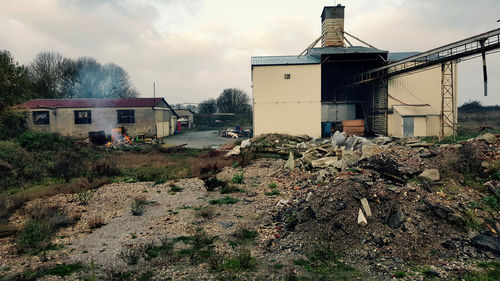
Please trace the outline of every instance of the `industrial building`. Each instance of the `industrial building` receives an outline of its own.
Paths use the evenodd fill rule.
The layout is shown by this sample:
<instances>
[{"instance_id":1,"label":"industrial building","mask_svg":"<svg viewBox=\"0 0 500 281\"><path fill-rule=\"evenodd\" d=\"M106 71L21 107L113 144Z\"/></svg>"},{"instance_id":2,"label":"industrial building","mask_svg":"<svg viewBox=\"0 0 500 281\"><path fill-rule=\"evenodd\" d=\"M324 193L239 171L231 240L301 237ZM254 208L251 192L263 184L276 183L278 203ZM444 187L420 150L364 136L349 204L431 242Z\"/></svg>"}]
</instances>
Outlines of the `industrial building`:
<instances>
[{"instance_id":1,"label":"industrial building","mask_svg":"<svg viewBox=\"0 0 500 281\"><path fill-rule=\"evenodd\" d=\"M355 78L366 72L420 54L414 52L396 53L378 49L351 35L351 36L369 46L352 46L344 30L344 22L345 6L324 7L321 15L322 27L322 36L301 55L283 56L260 56L251 58L251 72L253 92L254 126L254 134L258 135L267 133L304 134L314 137L329 136L333 130L342 130L342 120L362 120L365 134L376 134L396 136L428 136L449 135L454 133L457 115L456 95L457 71L455 62L445 63L446 71L441 67L432 66L382 79L365 80L361 83ZM454 89L453 94L446 99L446 116L452 125L443 127L443 78L447 81L449 88ZM321 39L321 47L315 47L314 47Z\"/></svg>"},{"instance_id":2,"label":"industrial building","mask_svg":"<svg viewBox=\"0 0 500 281\"><path fill-rule=\"evenodd\" d=\"M17 106L18 110L27 111L27 123L29 128L33 130L55 133L76 138L84 139L89 137L89 132L95 132L104 131L109 137L112 128L124 127L130 137L142 136L149 137L157 136L162 137L172 135L176 132L178 115L163 98L137 98L103 99L90 98L92 99L34 99Z\"/></svg>"}]
</instances>

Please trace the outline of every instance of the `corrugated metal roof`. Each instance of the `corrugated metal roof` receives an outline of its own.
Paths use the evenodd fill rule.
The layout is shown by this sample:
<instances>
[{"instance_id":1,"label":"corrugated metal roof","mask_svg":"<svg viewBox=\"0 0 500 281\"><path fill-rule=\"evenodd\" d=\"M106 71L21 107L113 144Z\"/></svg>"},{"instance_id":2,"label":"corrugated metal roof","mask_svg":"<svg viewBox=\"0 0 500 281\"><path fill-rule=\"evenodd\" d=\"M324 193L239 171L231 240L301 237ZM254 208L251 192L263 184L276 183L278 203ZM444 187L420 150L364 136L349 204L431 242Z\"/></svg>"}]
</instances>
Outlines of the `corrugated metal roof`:
<instances>
[{"instance_id":1,"label":"corrugated metal roof","mask_svg":"<svg viewBox=\"0 0 500 281\"><path fill-rule=\"evenodd\" d=\"M412 56L418 55L420 53L418 52L393 52L388 54L388 61L392 61L391 62L402 60Z\"/></svg>"},{"instance_id":2,"label":"corrugated metal roof","mask_svg":"<svg viewBox=\"0 0 500 281\"><path fill-rule=\"evenodd\" d=\"M394 105L394 110L398 112L401 116L407 117L416 116L414 117L423 116L435 116L440 115L432 109L429 105Z\"/></svg>"},{"instance_id":3,"label":"corrugated metal roof","mask_svg":"<svg viewBox=\"0 0 500 281\"><path fill-rule=\"evenodd\" d=\"M164 101L170 107L166 101L162 98L133 98L111 99L103 99L92 98L88 99L36 99L30 100L24 103L17 106L17 108L22 109L51 108L80 108L103 107L150 107L155 106L162 101Z\"/></svg>"},{"instance_id":4,"label":"corrugated metal roof","mask_svg":"<svg viewBox=\"0 0 500 281\"><path fill-rule=\"evenodd\" d=\"M304 56L259 56L251 58L251 65L254 66L277 65L294 65L315 64L319 64L320 60L316 58L311 56L306 55Z\"/></svg>"},{"instance_id":5,"label":"corrugated metal roof","mask_svg":"<svg viewBox=\"0 0 500 281\"><path fill-rule=\"evenodd\" d=\"M315 48L311 48L308 52L309 55L317 57L327 54L346 54L367 53L388 53L388 51L387 51L376 49L360 46L354 46L352 47L331 47Z\"/></svg>"}]
</instances>

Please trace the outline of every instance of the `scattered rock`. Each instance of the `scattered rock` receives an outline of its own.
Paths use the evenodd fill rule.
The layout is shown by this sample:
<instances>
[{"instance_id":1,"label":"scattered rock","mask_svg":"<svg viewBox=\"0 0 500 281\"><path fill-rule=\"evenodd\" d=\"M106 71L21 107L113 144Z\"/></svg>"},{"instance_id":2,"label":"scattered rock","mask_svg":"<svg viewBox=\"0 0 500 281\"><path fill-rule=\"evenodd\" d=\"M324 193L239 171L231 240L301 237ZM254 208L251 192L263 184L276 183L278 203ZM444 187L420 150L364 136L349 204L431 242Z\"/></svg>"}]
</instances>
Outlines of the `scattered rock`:
<instances>
[{"instance_id":1,"label":"scattered rock","mask_svg":"<svg viewBox=\"0 0 500 281\"><path fill-rule=\"evenodd\" d=\"M357 221L358 225L363 226L363 227L367 225L367 220L364 215L361 209L359 209Z\"/></svg>"},{"instance_id":2,"label":"scattered rock","mask_svg":"<svg viewBox=\"0 0 500 281\"><path fill-rule=\"evenodd\" d=\"M313 192L309 192L306 198L306 202L310 202L312 200L313 196Z\"/></svg>"},{"instance_id":3,"label":"scattered rock","mask_svg":"<svg viewBox=\"0 0 500 281\"><path fill-rule=\"evenodd\" d=\"M234 222L228 221L222 221L218 223L224 228L229 228L233 226L234 226Z\"/></svg>"},{"instance_id":4,"label":"scattered rock","mask_svg":"<svg viewBox=\"0 0 500 281\"><path fill-rule=\"evenodd\" d=\"M362 198L360 201L362 205L364 212L365 212L367 217L372 217L372 213L368 202L366 198Z\"/></svg>"},{"instance_id":5,"label":"scattered rock","mask_svg":"<svg viewBox=\"0 0 500 281\"><path fill-rule=\"evenodd\" d=\"M432 182L441 180L440 179L440 175L438 170L436 169L425 169L418 177L421 179L426 180Z\"/></svg>"},{"instance_id":6,"label":"scattered rock","mask_svg":"<svg viewBox=\"0 0 500 281\"><path fill-rule=\"evenodd\" d=\"M334 207L336 211L344 210L346 208L346 204L344 202L340 201L336 201L334 204Z\"/></svg>"},{"instance_id":7,"label":"scattered rock","mask_svg":"<svg viewBox=\"0 0 500 281\"><path fill-rule=\"evenodd\" d=\"M401 208L398 207L396 211L390 215L387 224L392 228L396 228L400 226L405 220L405 217L401 209Z\"/></svg>"}]
</instances>

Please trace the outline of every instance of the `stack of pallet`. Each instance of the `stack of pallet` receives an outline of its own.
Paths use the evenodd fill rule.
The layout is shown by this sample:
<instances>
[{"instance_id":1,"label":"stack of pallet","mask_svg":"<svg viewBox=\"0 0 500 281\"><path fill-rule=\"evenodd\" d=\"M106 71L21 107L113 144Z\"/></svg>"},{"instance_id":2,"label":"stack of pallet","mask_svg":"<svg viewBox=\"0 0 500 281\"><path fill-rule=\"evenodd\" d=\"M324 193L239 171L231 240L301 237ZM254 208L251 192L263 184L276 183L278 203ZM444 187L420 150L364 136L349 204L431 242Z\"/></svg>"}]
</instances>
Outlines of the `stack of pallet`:
<instances>
[{"instance_id":1,"label":"stack of pallet","mask_svg":"<svg viewBox=\"0 0 500 281\"><path fill-rule=\"evenodd\" d=\"M344 120L343 122L342 120L343 131L349 136L353 135L362 136L364 135L364 120Z\"/></svg>"}]
</instances>

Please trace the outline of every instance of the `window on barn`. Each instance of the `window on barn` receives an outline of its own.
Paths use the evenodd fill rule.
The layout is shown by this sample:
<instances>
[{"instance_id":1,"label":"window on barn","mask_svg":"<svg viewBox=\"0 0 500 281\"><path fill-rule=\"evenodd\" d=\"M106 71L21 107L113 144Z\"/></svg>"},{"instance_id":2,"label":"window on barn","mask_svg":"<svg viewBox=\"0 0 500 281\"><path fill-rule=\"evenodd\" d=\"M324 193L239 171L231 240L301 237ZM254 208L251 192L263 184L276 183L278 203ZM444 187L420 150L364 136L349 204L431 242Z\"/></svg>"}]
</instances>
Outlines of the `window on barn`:
<instances>
[{"instance_id":1,"label":"window on barn","mask_svg":"<svg viewBox=\"0 0 500 281\"><path fill-rule=\"evenodd\" d=\"M135 123L135 111L133 110L117 110L118 122L119 123Z\"/></svg>"},{"instance_id":2,"label":"window on barn","mask_svg":"<svg viewBox=\"0 0 500 281\"><path fill-rule=\"evenodd\" d=\"M50 122L49 111L34 111L33 114L33 123L36 125L41 125L50 124Z\"/></svg>"},{"instance_id":3,"label":"window on barn","mask_svg":"<svg viewBox=\"0 0 500 281\"><path fill-rule=\"evenodd\" d=\"M92 123L91 116L91 111L89 110L84 110L82 111L74 111L74 114L75 124L90 124Z\"/></svg>"}]
</instances>

